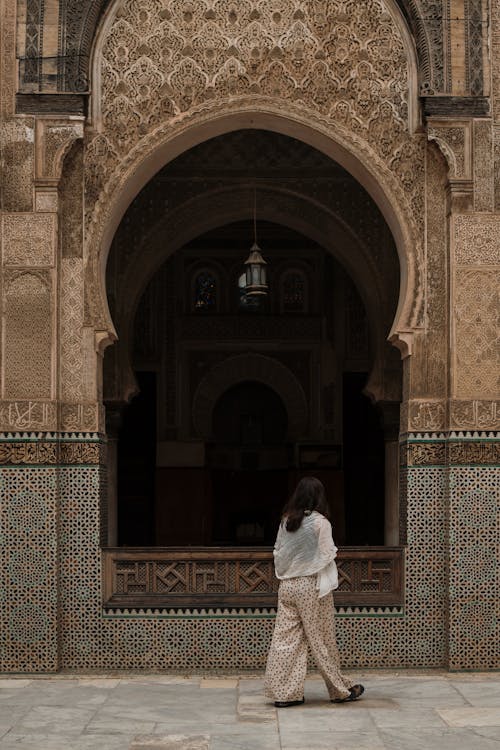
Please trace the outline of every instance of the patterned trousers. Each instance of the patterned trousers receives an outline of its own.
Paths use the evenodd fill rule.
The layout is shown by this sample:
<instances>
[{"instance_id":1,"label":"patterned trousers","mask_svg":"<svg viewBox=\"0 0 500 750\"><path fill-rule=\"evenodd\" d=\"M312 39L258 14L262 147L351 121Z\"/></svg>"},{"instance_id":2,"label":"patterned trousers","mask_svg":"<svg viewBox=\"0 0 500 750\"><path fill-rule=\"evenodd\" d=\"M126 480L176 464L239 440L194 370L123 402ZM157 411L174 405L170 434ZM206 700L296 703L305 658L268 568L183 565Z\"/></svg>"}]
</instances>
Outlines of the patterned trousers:
<instances>
[{"instance_id":1,"label":"patterned trousers","mask_svg":"<svg viewBox=\"0 0 500 750\"><path fill-rule=\"evenodd\" d=\"M278 608L273 636L268 656L265 678L265 695L275 701L290 701L301 700L304 695L304 684L307 667L308 644L318 668L325 682L331 699L348 697L352 682L342 676L340 669L340 659L335 634L333 596L329 594L319 599L316 587L316 575L284 580L280 582L278 597Z\"/></svg>"}]
</instances>

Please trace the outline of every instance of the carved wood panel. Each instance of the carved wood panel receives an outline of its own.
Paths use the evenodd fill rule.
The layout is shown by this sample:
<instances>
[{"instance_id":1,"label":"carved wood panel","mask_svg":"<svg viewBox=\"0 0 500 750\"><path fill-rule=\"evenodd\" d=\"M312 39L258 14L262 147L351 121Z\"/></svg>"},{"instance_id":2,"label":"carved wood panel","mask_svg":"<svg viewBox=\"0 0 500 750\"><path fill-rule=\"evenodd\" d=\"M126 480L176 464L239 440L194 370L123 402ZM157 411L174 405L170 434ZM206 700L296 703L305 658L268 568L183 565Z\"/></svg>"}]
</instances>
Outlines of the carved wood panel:
<instances>
[{"instance_id":1,"label":"carved wood panel","mask_svg":"<svg viewBox=\"0 0 500 750\"><path fill-rule=\"evenodd\" d=\"M276 606L279 581L275 578L272 551L264 548L192 548L188 550L179 548L131 549L118 548L103 550L104 580L104 605L111 607L142 608L181 607L205 607ZM404 548L351 548L343 548L338 557L339 588L335 593L336 605L373 606L401 605L403 601L404 563Z\"/></svg>"}]
</instances>

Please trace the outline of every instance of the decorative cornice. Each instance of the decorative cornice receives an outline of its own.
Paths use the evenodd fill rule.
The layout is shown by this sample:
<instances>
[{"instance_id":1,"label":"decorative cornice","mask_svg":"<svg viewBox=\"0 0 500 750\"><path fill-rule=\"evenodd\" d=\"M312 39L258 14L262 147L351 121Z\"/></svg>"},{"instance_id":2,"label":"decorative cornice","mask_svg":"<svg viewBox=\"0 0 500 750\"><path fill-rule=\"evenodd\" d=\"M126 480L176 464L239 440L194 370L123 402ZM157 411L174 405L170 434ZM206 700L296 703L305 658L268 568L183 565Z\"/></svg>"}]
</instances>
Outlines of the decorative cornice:
<instances>
[{"instance_id":1,"label":"decorative cornice","mask_svg":"<svg viewBox=\"0 0 500 750\"><path fill-rule=\"evenodd\" d=\"M456 96L423 96L421 98L423 113L425 117L448 117L452 118L461 117L490 117L490 105L488 97L478 96L466 96L462 97Z\"/></svg>"},{"instance_id":2,"label":"decorative cornice","mask_svg":"<svg viewBox=\"0 0 500 750\"><path fill-rule=\"evenodd\" d=\"M88 94L58 93L16 93L16 114L39 114L62 115L87 115L88 98Z\"/></svg>"}]
</instances>

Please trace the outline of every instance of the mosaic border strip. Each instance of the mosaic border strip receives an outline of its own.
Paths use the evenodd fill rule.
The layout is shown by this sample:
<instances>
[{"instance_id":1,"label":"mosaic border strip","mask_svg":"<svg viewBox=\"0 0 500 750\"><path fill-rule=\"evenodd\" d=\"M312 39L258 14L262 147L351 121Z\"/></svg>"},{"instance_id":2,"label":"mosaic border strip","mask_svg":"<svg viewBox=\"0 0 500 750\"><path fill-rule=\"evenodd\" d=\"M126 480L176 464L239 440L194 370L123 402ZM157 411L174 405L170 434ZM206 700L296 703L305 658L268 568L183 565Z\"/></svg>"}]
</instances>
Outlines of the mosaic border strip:
<instances>
[{"instance_id":1,"label":"mosaic border strip","mask_svg":"<svg viewBox=\"0 0 500 750\"><path fill-rule=\"evenodd\" d=\"M253 618L257 617L274 618L276 614L276 608L215 609L191 609L187 608L167 609L133 609L115 607L103 609L103 616L107 617L168 618L188 618L201 619L205 617L210 618ZM400 606L368 607L335 607L335 615L340 616L403 616L405 612L404 607Z\"/></svg>"}]
</instances>

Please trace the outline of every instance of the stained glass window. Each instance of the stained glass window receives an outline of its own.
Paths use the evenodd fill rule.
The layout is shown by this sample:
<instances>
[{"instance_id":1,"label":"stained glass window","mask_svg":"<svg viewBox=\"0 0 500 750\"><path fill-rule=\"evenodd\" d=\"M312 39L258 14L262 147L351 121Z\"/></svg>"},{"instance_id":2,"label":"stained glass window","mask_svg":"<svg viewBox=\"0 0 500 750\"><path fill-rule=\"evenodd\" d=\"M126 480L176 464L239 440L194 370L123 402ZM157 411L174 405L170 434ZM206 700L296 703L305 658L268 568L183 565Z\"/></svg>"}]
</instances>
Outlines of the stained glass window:
<instances>
[{"instance_id":1,"label":"stained glass window","mask_svg":"<svg viewBox=\"0 0 500 750\"><path fill-rule=\"evenodd\" d=\"M209 271L202 271L196 275L194 293L194 307L196 311L215 311L217 308L217 280L215 275Z\"/></svg>"},{"instance_id":2,"label":"stained glass window","mask_svg":"<svg viewBox=\"0 0 500 750\"><path fill-rule=\"evenodd\" d=\"M303 312L306 308L306 279L304 274L300 271L293 270L286 272L283 279L282 288L282 308L284 312Z\"/></svg>"}]
</instances>

